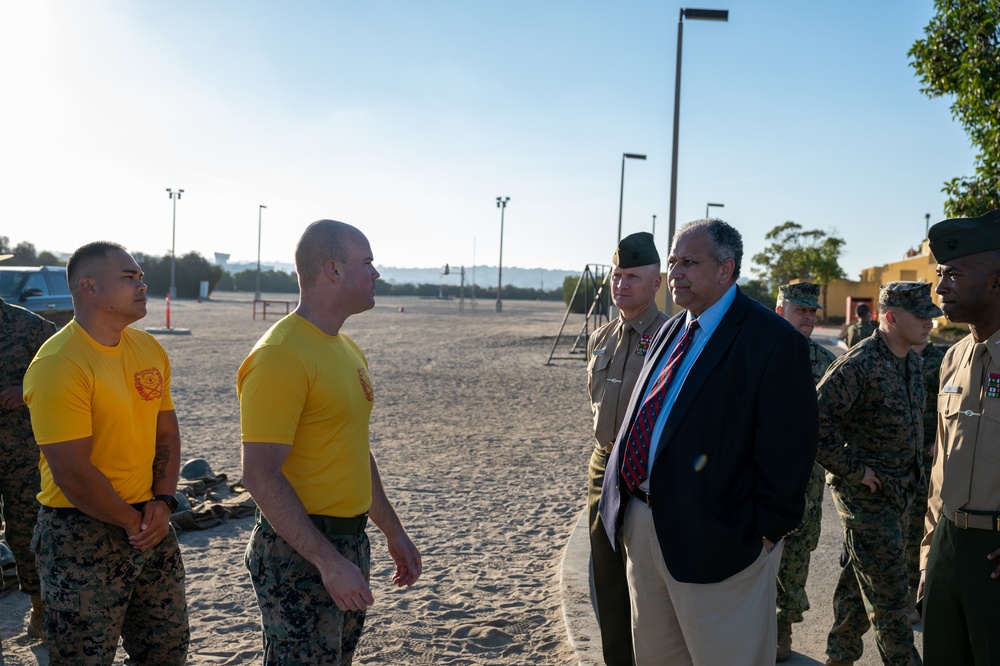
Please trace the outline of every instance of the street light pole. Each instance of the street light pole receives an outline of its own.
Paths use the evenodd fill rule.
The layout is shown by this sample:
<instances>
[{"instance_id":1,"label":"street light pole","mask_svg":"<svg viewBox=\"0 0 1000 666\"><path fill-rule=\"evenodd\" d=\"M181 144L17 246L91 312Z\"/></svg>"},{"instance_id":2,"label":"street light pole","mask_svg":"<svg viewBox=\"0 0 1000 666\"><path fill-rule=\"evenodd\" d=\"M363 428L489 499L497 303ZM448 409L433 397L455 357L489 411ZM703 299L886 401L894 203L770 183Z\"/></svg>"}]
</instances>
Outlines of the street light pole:
<instances>
[{"instance_id":1,"label":"street light pole","mask_svg":"<svg viewBox=\"0 0 1000 666\"><path fill-rule=\"evenodd\" d=\"M496 307L496 313L502 312L501 288L502 288L502 262L503 240L504 217L505 209L510 197L501 197L496 197L497 205L501 210L500 250L498 274L498 281Z\"/></svg>"},{"instance_id":2,"label":"street light pole","mask_svg":"<svg viewBox=\"0 0 1000 666\"><path fill-rule=\"evenodd\" d=\"M728 21L728 10L685 9L681 7L678 28L674 109L670 199L669 208L668 247L672 249L672 244L675 233L676 225L677 166L678 154L679 120L681 80L683 21L684 17L694 20Z\"/></svg>"},{"instance_id":3,"label":"street light pole","mask_svg":"<svg viewBox=\"0 0 1000 666\"><path fill-rule=\"evenodd\" d=\"M268 207L265 205L259 205L258 226L258 245L257 260L256 281L255 300L260 300L261 296L260 284L261 266L261 232L262 228L261 224L262 216L262 210Z\"/></svg>"},{"instance_id":4,"label":"street light pole","mask_svg":"<svg viewBox=\"0 0 1000 666\"><path fill-rule=\"evenodd\" d=\"M721 208L725 205L721 203L707 203L706 205L706 209L705 218L708 219L709 217L709 208L712 207L717 207Z\"/></svg>"},{"instance_id":5,"label":"street light pole","mask_svg":"<svg viewBox=\"0 0 1000 666\"><path fill-rule=\"evenodd\" d=\"M176 228L176 204L185 190L179 188L176 192L169 188L165 188L173 202L172 242L171 249L171 265L169 295L171 299L176 299L175 272L175 250Z\"/></svg>"},{"instance_id":6,"label":"street light pole","mask_svg":"<svg viewBox=\"0 0 1000 666\"><path fill-rule=\"evenodd\" d=\"M930 213L926 213L925 216L925 239L927 239L929 235L929 227Z\"/></svg>"},{"instance_id":7,"label":"street light pole","mask_svg":"<svg viewBox=\"0 0 1000 666\"><path fill-rule=\"evenodd\" d=\"M625 159L631 159L646 160L646 155L642 154L623 153L622 159L620 193L620 199L618 225L618 242L620 242L622 237L622 218L623 196L624 175L625 169Z\"/></svg>"},{"instance_id":8,"label":"street light pole","mask_svg":"<svg viewBox=\"0 0 1000 666\"><path fill-rule=\"evenodd\" d=\"M656 214L652 214L652 230L651 232L655 239L655 234Z\"/></svg>"}]
</instances>

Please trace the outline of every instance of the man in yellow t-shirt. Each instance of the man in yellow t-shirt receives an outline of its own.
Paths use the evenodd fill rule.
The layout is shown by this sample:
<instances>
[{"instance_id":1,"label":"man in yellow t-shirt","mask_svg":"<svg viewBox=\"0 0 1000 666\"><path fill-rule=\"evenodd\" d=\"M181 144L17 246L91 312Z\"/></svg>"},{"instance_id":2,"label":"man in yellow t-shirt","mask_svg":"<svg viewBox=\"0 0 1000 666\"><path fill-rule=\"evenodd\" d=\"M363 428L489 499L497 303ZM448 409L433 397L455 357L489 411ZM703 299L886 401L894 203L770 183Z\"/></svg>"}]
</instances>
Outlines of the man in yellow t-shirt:
<instances>
[{"instance_id":1,"label":"man in yellow t-shirt","mask_svg":"<svg viewBox=\"0 0 1000 666\"><path fill-rule=\"evenodd\" d=\"M301 299L295 311L275 324L258 342L240 368L237 383L240 402L243 451L243 481L260 508L245 558L262 614L265 665L296 663L350 664L362 630L366 610L374 601L369 585L370 548L365 529L368 516L384 534L396 567L393 582L398 586L412 586L422 573L421 559L384 492L376 463L369 449L369 418L375 395L363 352L340 328L348 317L374 307L374 284L378 277L368 240L358 229L334 220L321 220L308 226L296 247L295 260Z\"/></svg>"},{"instance_id":2,"label":"man in yellow t-shirt","mask_svg":"<svg viewBox=\"0 0 1000 666\"><path fill-rule=\"evenodd\" d=\"M146 315L146 287L140 267L121 245L97 241L79 248L68 261L67 276L74 303L75 318L41 347L24 376L24 399L30 410L35 438L40 448L41 507L33 541L45 607L43 631L52 663L112 663L120 636L131 660L139 664L181 665L186 659L189 635L184 589L184 572L176 537L168 521L174 507L180 455L179 429L170 392L170 365L166 353L151 336L128 326Z\"/></svg>"}]
</instances>

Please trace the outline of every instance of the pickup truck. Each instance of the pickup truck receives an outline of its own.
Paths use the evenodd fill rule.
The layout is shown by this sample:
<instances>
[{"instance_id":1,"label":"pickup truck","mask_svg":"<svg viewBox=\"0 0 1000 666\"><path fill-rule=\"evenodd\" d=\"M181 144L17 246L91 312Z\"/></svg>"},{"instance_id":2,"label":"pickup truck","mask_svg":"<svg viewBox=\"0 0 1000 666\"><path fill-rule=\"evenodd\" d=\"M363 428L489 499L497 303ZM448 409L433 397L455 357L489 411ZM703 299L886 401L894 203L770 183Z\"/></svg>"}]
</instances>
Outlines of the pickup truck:
<instances>
[{"instance_id":1,"label":"pickup truck","mask_svg":"<svg viewBox=\"0 0 1000 666\"><path fill-rule=\"evenodd\" d=\"M24 266L1 266L0 271L0 295L6 302L23 307L53 322L59 327L63 326L71 320L74 314L71 295L67 283L65 267L55 266L30 267Z\"/></svg>"}]
</instances>

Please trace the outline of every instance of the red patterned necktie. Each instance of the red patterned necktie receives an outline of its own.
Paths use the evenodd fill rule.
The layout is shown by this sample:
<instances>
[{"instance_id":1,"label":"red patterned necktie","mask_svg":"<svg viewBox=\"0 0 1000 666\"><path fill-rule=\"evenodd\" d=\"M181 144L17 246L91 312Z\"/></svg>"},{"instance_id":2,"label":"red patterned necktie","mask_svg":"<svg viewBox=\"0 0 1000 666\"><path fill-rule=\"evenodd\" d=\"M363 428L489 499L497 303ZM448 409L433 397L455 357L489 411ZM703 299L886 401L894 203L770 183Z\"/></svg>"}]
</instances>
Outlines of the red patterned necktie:
<instances>
[{"instance_id":1,"label":"red patterned necktie","mask_svg":"<svg viewBox=\"0 0 1000 666\"><path fill-rule=\"evenodd\" d=\"M656 379L644 401L628 435L622 468L622 477L628 490L632 493L647 477L647 467L651 436L666 395L666 391L674 377L686 352L689 348L699 325L697 319L692 319L683 336L671 353L663 370Z\"/></svg>"}]
</instances>

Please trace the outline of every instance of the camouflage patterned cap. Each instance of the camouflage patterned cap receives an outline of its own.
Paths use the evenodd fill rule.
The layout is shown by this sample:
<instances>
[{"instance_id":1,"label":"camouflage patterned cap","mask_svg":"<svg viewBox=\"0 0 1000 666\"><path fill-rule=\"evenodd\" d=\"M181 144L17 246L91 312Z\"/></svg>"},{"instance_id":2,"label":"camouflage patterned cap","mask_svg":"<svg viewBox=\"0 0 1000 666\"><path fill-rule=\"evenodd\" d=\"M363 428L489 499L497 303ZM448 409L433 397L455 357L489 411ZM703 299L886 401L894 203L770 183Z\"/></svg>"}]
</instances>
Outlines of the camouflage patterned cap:
<instances>
[{"instance_id":1,"label":"camouflage patterned cap","mask_svg":"<svg viewBox=\"0 0 1000 666\"><path fill-rule=\"evenodd\" d=\"M933 303L931 296L931 284L926 282L894 281L880 286L879 304L891 307L900 307L921 318L933 318L942 316L942 310Z\"/></svg>"},{"instance_id":2,"label":"camouflage patterned cap","mask_svg":"<svg viewBox=\"0 0 1000 666\"><path fill-rule=\"evenodd\" d=\"M995 210L976 218L956 218L944 220L931 226L928 232L928 238L931 251L938 264L945 264L955 258L986 251L1000 249L1000 210Z\"/></svg>"},{"instance_id":3,"label":"camouflage patterned cap","mask_svg":"<svg viewBox=\"0 0 1000 666\"><path fill-rule=\"evenodd\" d=\"M779 289L778 296L778 302L787 301L800 306L811 308L823 309L818 300L821 290L820 285L809 282L800 282L798 283L782 285Z\"/></svg>"},{"instance_id":4,"label":"camouflage patterned cap","mask_svg":"<svg viewBox=\"0 0 1000 666\"><path fill-rule=\"evenodd\" d=\"M655 246L653 235L648 232L638 232L621 239L612 259L614 265L621 268L630 268L660 263L660 257Z\"/></svg>"}]
</instances>

